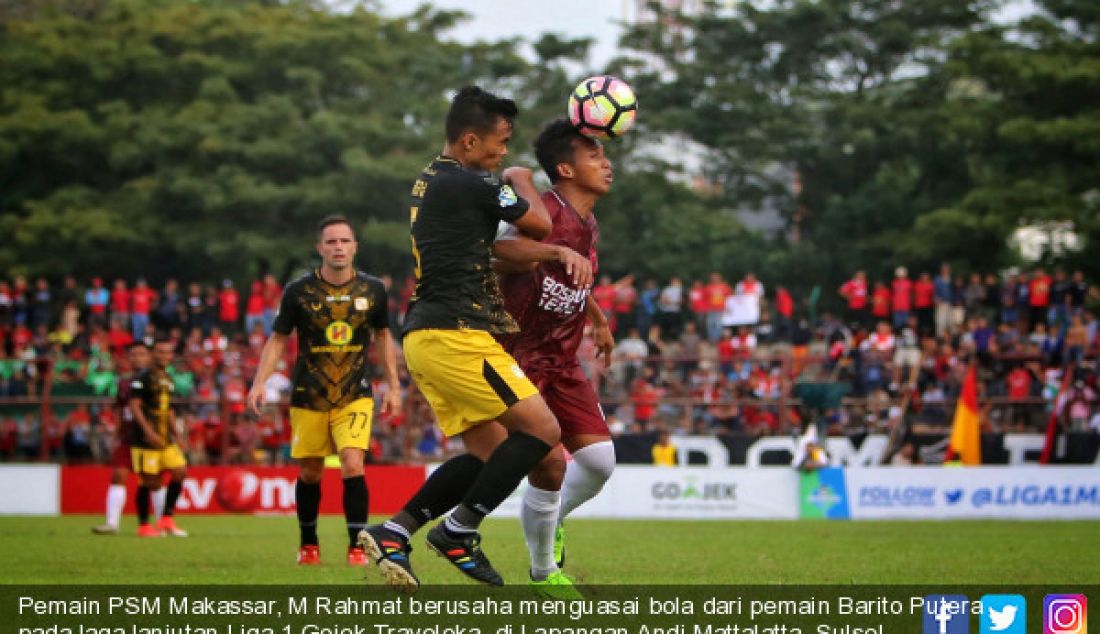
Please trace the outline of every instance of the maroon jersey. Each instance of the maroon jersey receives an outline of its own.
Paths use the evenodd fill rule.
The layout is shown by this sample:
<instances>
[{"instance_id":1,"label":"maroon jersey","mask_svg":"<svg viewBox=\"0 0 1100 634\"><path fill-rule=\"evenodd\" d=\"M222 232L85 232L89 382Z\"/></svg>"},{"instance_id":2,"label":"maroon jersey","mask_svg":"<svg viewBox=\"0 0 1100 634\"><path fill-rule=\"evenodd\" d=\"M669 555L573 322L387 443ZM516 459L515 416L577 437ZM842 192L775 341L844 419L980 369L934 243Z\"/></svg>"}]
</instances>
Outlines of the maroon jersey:
<instances>
[{"instance_id":1,"label":"maroon jersey","mask_svg":"<svg viewBox=\"0 0 1100 634\"><path fill-rule=\"evenodd\" d=\"M520 328L521 333L498 336L501 343L527 373L537 373L566 369L578 364L576 354L583 337L586 315L585 304L590 291L576 287L561 263L539 263L533 271L500 276L499 284L505 300L505 308L514 317ZM598 226L594 214L582 219L578 212L552 189L540 196L553 222L552 232L544 239L544 243L564 246L589 257L595 274L597 265Z\"/></svg>"}]
</instances>

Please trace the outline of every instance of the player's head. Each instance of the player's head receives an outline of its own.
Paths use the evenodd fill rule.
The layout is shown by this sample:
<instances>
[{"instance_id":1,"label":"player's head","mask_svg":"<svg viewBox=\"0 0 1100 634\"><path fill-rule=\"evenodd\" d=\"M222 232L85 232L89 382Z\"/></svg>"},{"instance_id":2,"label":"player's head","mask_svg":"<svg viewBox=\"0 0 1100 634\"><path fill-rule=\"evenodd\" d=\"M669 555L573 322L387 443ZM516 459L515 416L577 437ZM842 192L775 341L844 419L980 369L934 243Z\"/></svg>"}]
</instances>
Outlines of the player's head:
<instances>
[{"instance_id":1,"label":"player's head","mask_svg":"<svg viewBox=\"0 0 1100 634\"><path fill-rule=\"evenodd\" d=\"M454 96L446 119L445 130L448 149L465 167L495 172L508 152L508 143L511 139L514 120L519 111L514 101L498 97L476 86L465 86Z\"/></svg>"},{"instance_id":2,"label":"player's head","mask_svg":"<svg viewBox=\"0 0 1100 634\"><path fill-rule=\"evenodd\" d=\"M574 186L587 190L599 196L606 194L610 189L613 177L613 170L610 162L604 154L602 145L597 141L582 134L567 119L557 119L546 126L534 143L536 157L545 173L555 185L568 181Z\"/></svg>"},{"instance_id":3,"label":"player's head","mask_svg":"<svg viewBox=\"0 0 1100 634\"><path fill-rule=\"evenodd\" d=\"M176 342L164 335L158 335L154 341L152 357L156 367L162 370L167 368L172 362L174 357Z\"/></svg>"},{"instance_id":4,"label":"player's head","mask_svg":"<svg viewBox=\"0 0 1100 634\"><path fill-rule=\"evenodd\" d=\"M357 251L357 243L354 232L349 220L344 215L331 215L322 219L318 225L318 235L317 250L322 259L323 267L336 271L342 271L353 265L355 255Z\"/></svg>"},{"instance_id":5,"label":"player's head","mask_svg":"<svg viewBox=\"0 0 1100 634\"><path fill-rule=\"evenodd\" d=\"M151 355L148 346L142 341L138 341L131 344L128 350L128 357L133 371L138 372L142 371L150 367L151 361Z\"/></svg>"}]
</instances>

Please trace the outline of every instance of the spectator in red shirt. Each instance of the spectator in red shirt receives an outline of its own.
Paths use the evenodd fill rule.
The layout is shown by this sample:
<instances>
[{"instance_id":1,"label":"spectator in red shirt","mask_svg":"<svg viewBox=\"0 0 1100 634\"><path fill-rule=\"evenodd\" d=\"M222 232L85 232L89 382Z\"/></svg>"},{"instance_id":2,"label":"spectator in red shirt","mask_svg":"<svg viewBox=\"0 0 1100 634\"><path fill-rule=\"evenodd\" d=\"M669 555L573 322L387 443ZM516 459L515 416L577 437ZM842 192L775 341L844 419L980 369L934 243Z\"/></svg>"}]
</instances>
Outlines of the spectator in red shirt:
<instances>
[{"instance_id":1,"label":"spectator in red shirt","mask_svg":"<svg viewBox=\"0 0 1100 634\"><path fill-rule=\"evenodd\" d=\"M264 276L263 287L263 296L264 304L263 321L265 329L265 333L270 337L272 331L274 320L280 303L282 292L282 288L273 274L268 274Z\"/></svg>"},{"instance_id":2,"label":"spectator in red shirt","mask_svg":"<svg viewBox=\"0 0 1100 634\"><path fill-rule=\"evenodd\" d=\"M631 393L631 400L634 406L634 420L644 428L645 428L656 411L657 405L660 399L660 394L659 390L644 378L638 378L634 383Z\"/></svg>"},{"instance_id":3,"label":"spectator in red shirt","mask_svg":"<svg viewBox=\"0 0 1100 634\"><path fill-rule=\"evenodd\" d=\"M918 321L918 328L922 336L932 333L934 329L934 305L935 287L929 272L922 272L913 286L913 305Z\"/></svg>"},{"instance_id":4,"label":"spectator in red shirt","mask_svg":"<svg viewBox=\"0 0 1100 634\"><path fill-rule=\"evenodd\" d=\"M124 356L125 352L133 342L132 334L128 330L124 328L124 324L119 320L112 320L106 335L106 339L112 356L116 357L120 357Z\"/></svg>"},{"instance_id":5,"label":"spectator in red shirt","mask_svg":"<svg viewBox=\"0 0 1100 634\"><path fill-rule=\"evenodd\" d=\"M115 280L110 295L111 321L116 322L123 328L128 328L130 324L130 315L131 293L125 280L120 278Z\"/></svg>"},{"instance_id":6,"label":"spectator in red shirt","mask_svg":"<svg viewBox=\"0 0 1100 634\"><path fill-rule=\"evenodd\" d=\"M890 291L883 282L879 281L875 283L871 299L871 313L876 321L889 321L891 316L891 311L892 307Z\"/></svg>"},{"instance_id":7,"label":"spectator in red shirt","mask_svg":"<svg viewBox=\"0 0 1100 634\"><path fill-rule=\"evenodd\" d=\"M705 317L705 329L708 340L715 343L722 335L721 317L725 308L727 298L733 293L731 288L718 272L711 272L708 284L705 287L706 302Z\"/></svg>"},{"instance_id":8,"label":"spectator in red shirt","mask_svg":"<svg viewBox=\"0 0 1100 634\"><path fill-rule=\"evenodd\" d=\"M847 302L847 313L846 317L848 322L863 325L867 324L868 288L865 271L860 270L855 273L853 277L842 285L838 292Z\"/></svg>"},{"instance_id":9,"label":"spectator in red shirt","mask_svg":"<svg viewBox=\"0 0 1100 634\"><path fill-rule=\"evenodd\" d=\"M1033 328L1035 324L1042 322L1045 323L1050 301L1051 286L1052 282L1051 277L1041 268L1036 268L1028 284L1028 299L1030 310L1030 324Z\"/></svg>"},{"instance_id":10,"label":"spectator in red shirt","mask_svg":"<svg viewBox=\"0 0 1100 634\"><path fill-rule=\"evenodd\" d=\"M252 282L248 299L247 298L245 317L245 328L246 332L251 333L255 332L256 324L261 327L266 336L266 330L264 322L264 311L263 282L258 279Z\"/></svg>"},{"instance_id":11,"label":"spectator in red shirt","mask_svg":"<svg viewBox=\"0 0 1100 634\"><path fill-rule=\"evenodd\" d=\"M230 279L224 279L222 285L222 287L218 294L218 316L222 329L226 332L231 334L236 332L238 328L240 317L239 294Z\"/></svg>"},{"instance_id":12,"label":"spectator in red shirt","mask_svg":"<svg viewBox=\"0 0 1100 634\"><path fill-rule=\"evenodd\" d=\"M152 309L157 299L157 293L148 286L144 278L138 278L135 288L130 292L131 311L130 309L131 332L135 340L142 338L150 321Z\"/></svg>"},{"instance_id":13,"label":"spectator in red shirt","mask_svg":"<svg viewBox=\"0 0 1100 634\"><path fill-rule=\"evenodd\" d=\"M781 340L785 340L789 338L793 321L794 301L788 290L782 286L778 286L776 292L775 303L775 307L777 318L776 329L777 327L776 335Z\"/></svg>"},{"instance_id":14,"label":"spectator in red shirt","mask_svg":"<svg viewBox=\"0 0 1100 634\"><path fill-rule=\"evenodd\" d=\"M1017 401L1025 401L1032 396L1032 386L1034 378L1032 374L1025 365L1017 365L1008 375L1005 379L1007 395L1012 402L1010 406L1009 419L1010 423L1027 425L1031 420L1031 413L1032 407L1029 403Z\"/></svg>"},{"instance_id":15,"label":"spectator in red shirt","mask_svg":"<svg viewBox=\"0 0 1100 634\"><path fill-rule=\"evenodd\" d=\"M902 266L895 269L895 278L892 283L893 327L899 331L906 323L912 307L912 283L908 276L907 269Z\"/></svg>"},{"instance_id":16,"label":"spectator in red shirt","mask_svg":"<svg viewBox=\"0 0 1100 634\"><path fill-rule=\"evenodd\" d=\"M638 295L634 283L633 275L627 275L614 285L613 308L617 328L628 329L636 326L636 304Z\"/></svg>"}]
</instances>

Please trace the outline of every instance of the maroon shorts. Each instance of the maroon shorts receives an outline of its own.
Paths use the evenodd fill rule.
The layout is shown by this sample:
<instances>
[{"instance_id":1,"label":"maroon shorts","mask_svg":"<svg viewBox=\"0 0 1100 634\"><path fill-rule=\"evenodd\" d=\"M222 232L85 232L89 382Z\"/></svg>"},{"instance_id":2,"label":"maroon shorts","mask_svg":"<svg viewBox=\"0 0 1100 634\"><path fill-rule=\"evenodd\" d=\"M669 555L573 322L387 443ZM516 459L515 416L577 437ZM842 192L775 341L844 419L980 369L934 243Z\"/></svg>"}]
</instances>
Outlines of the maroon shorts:
<instances>
[{"instance_id":1,"label":"maroon shorts","mask_svg":"<svg viewBox=\"0 0 1100 634\"><path fill-rule=\"evenodd\" d=\"M112 452L109 463L112 468L121 468L131 470L132 466L131 449L129 443L119 442Z\"/></svg>"},{"instance_id":2,"label":"maroon shorts","mask_svg":"<svg viewBox=\"0 0 1100 634\"><path fill-rule=\"evenodd\" d=\"M611 436L597 396L589 380L579 365L562 369L525 371L537 388L558 420L563 438L586 434Z\"/></svg>"}]
</instances>

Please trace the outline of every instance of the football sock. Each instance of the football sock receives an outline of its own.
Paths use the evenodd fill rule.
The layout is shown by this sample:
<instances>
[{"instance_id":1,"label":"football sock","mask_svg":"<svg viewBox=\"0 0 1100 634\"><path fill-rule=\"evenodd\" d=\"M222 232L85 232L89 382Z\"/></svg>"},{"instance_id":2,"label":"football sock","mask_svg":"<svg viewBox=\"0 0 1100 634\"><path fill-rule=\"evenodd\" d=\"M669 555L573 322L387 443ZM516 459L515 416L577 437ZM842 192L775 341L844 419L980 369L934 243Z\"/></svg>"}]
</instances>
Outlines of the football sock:
<instances>
[{"instance_id":1,"label":"football sock","mask_svg":"<svg viewBox=\"0 0 1100 634\"><path fill-rule=\"evenodd\" d=\"M580 505L597 495L613 472L616 464L616 457L613 443L609 440L583 447L572 454L572 461L568 464L563 482L559 522Z\"/></svg>"},{"instance_id":2,"label":"football sock","mask_svg":"<svg viewBox=\"0 0 1100 634\"><path fill-rule=\"evenodd\" d=\"M138 516L139 525L144 525L149 523L150 505L150 491L147 486L143 485L137 487L135 498L137 516Z\"/></svg>"},{"instance_id":3,"label":"football sock","mask_svg":"<svg viewBox=\"0 0 1100 634\"><path fill-rule=\"evenodd\" d=\"M441 516L459 503L484 465L482 461L471 454L461 454L450 459L434 470L414 496L407 502L402 511L395 515L387 524L394 523L404 528L402 533L407 538L428 522Z\"/></svg>"},{"instance_id":4,"label":"football sock","mask_svg":"<svg viewBox=\"0 0 1100 634\"><path fill-rule=\"evenodd\" d=\"M163 507L162 517L172 516L174 512L176 504L182 489L182 484L179 480L172 479L168 485Z\"/></svg>"},{"instance_id":5,"label":"football sock","mask_svg":"<svg viewBox=\"0 0 1100 634\"><path fill-rule=\"evenodd\" d=\"M349 538L349 543L352 547L357 545L359 532L367 526L369 495L364 475L344 478L343 504Z\"/></svg>"},{"instance_id":6,"label":"football sock","mask_svg":"<svg viewBox=\"0 0 1100 634\"><path fill-rule=\"evenodd\" d=\"M298 478L296 482L295 492L297 511L300 529L300 545L318 545L318 540L316 529L321 493L320 483L307 483Z\"/></svg>"},{"instance_id":7,"label":"football sock","mask_svg":"<svg viewBox=\"0 0 1100 634\"><path fill-rule=\"evenodd\" d=\"M110 526L117 528L120 526L120 520L127 496L127 487L123 484L111 484L108 489L106 499L106 523Z\"/></svg>"},{"instance_id":8,"label":"football sock","mask_svg":"<svg viewBox=\"0 0 1100 634\"><path fill-rule=\"evenodd\" d=\"M525 491L520 517L531 562L531 578L535 581L541 581L557 570L554 558L554 543L561 492L546 490L531 486Z\"/></svg>"},{"instance_id":9,"label":"football sock","mask_svg":"<svg viewBox=\"0 0 1100 634\"><path fill-rule=\"evenodd\" d=\"M163 511L166 502L167 496L166 488L162 486L156 490L150 492L152 512L155 520L159 521Z\"/></svg>"},{"instance_id":10,"label":"football sock","mask_svg":"<svg viewBox=\"0 0 1100 634\"><path fill-rule=\"evenodd\" d=\"M512 432L507 439L496 448L468 490L461 503L448 518L446 528L451 529L453 524L476 531L485 516L492 512L514 491L521 481L551 449L551 445L531 435L521 432Z\"/></svg>"},{"instance_id":11,"label":"football sock","mask_svg":"<svg viewBox=\"0 0 1100 634\"><path fill-rule=\"evenodd\" d=\"M407 542L411 539L411 533L402 525L393 520L389 520L383 523L383 527L390 531L399 535Z\"/></svg>"}]
</instances>

